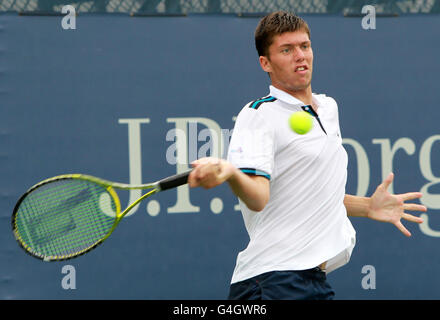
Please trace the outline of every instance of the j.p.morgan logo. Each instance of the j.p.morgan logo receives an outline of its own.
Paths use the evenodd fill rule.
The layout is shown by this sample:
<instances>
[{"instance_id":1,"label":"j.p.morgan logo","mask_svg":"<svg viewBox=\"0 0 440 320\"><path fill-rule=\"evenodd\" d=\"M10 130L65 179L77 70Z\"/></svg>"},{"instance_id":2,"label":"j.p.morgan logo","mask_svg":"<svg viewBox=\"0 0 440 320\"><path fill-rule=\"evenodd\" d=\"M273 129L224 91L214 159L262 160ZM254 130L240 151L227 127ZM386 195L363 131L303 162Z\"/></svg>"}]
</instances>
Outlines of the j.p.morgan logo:
<instances>
[{"instance_id":1,"label":"j.p.morgan logo","mask_svg":"<svg viewBox=\"0 0 440 320\"><path fill-rule=\"evenodd\" d=\"M427 181L420 189L424 196L419 201L428 208L432 214L433 210L440 209L440 194L431 193L430 188L440 183L440 178L434 174L433 165L437 162L431 161L431 154L436 142L440 142L440 134L427 137L418 148L413 139L406 137L399 138L393 142L388 138L371 138L371 144L377 145L380 156L381 168L371 168L369 157L363 145L353 138L346 138L342 140L344 146L354 156L349 160L355 163L357 168L357 185L353 193L359 196L366 196L370 186L370 178L372 173L380 174L383 180L394 168L393 161L397 152L405 152L408 157L418 157L418 163L421 174ZM177 174L189 170L191 161L208 156L224 158L225 159L233 129L222 129L217 122L209 118L193 117L166 118L167 124L172 124L173 128L166 132L164 139L167 144L166 160L169 165L175 166ZM145 128L152 122L149 118L123 118L117 122L122 125L127 125L128 130L129 170L130 184L142 184L141 130L149 130ZM190 187L186 185L177 188L177 199L173 206L166 208L167 213L181 213L200 212L200 207L190 201ZM440 230L435 230L429 223L429 218L428 214L421 214L424 222L419 225L421 232L429 236L440 237ZM223 211L223 200L217 197L210 201L210 210L217 215ZM153 199L147 205L147 212L152 216L159 214L161 210L159 202ZM131 190L129 199L130 203L141 196L141 190ZM394 190L393 183L388 189L392 194ZM235 204L234 210L239 210L239 205ZM134 208L130 214L134 213L139 208ZM233 128L234 117L230 123ZM240 153L238 149L232 151Z\"/></svg>"}]
</instances>

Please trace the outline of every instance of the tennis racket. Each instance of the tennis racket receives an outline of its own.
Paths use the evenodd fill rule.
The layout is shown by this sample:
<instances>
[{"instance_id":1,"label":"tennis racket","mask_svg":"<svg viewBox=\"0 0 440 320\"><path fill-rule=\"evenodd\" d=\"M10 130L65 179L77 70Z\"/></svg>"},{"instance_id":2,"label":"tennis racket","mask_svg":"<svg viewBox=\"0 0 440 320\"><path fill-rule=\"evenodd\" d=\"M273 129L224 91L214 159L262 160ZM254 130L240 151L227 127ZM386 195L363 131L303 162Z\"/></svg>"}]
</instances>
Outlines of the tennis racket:
<instances>
[{"instance_id":1,"label":"tennis racket","mask_svg":"<svg viewBox=\"0 0 440 320\"><path fill-rule=\"evenodd\" d=\"M183 185L187 183L190 171L180 174L174 175L153 183L138 185L133 185L113 182L87 175L79 174L68 174L53 177L40 182L32 187L18 200L12 215L12 227L14 236L22 248L31 255L45 261L57 261L70 259L91 251L108 238L125 215L140 202L153 194ZM115 189L147 189L147 192L121 212L120 201Z\"/></svg>"}]
</instances>

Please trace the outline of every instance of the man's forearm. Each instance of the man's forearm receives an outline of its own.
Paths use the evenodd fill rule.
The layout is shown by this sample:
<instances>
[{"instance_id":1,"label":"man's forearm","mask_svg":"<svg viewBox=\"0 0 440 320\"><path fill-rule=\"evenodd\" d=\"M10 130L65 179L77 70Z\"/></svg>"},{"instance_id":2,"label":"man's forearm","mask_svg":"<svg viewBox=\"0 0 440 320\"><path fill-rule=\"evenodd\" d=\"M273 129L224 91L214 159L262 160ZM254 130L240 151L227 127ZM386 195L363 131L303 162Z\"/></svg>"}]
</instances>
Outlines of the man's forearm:
<instances>
[{"instance_id":1,"label":"man's forearm","mask_svg":"<svg viewBox=\"0 0 440 320\"><path fill-rule=\"evenodd\" d=\"M362 197L350 195L345 195L344 202L345 208L346 206L347 214L348 216L359 217L368 217L368 214L370 206L370 198L368 197Z\"/></svg>"},{"instance_id":2,"label":"man's forearm","mask_svg":"<svg viewBox=\"0 0 440 320\"><path fill-rule=\"evenodd\" d=\"M270 194L269 187L269 181L265 177L257 176L250 176L244 173L237 169L233 176L227 180L230 187L234 194L238 197L245 203L248 208L254 211L259 211L263 210L269 199Z\"/></svg>"}]
</instances>

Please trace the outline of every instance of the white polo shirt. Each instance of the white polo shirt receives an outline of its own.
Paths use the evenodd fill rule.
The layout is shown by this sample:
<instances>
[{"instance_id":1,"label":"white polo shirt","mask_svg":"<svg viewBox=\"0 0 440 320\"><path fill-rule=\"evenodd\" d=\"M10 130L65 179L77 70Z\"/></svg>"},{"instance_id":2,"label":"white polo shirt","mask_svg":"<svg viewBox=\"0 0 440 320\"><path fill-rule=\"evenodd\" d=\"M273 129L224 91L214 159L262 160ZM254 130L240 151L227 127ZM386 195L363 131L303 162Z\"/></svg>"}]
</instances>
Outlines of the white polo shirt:
<instances>
[{"instance_id":1,"label":"white polo shirt","mask_svg":"<svg viewBox=\"0 0 440 320\"><path fill-rule=\"evenodd\" d=\"M292 96L270 85L270 96L246 104L237 117L228 152L228 161L248 174L264 176L270 180L270 200L261 212L252 211L240 200L240 204L245 226L250 238L248 246L238 254L236 264L231 283L238 282L269 271L294 270L301 270L313 268L327 261L326 273L330 272L348 262L355 244L355 231L349 219L343 202L347 175L347 153L343 147L339 125L337 104L333 98L320 94L313 94L314 103L318 106L317 113L313 119L314 124L312 130L302 136L289 129L288 119L291 114L304 109L305 104Z\"/></svg>"}]
</instances>

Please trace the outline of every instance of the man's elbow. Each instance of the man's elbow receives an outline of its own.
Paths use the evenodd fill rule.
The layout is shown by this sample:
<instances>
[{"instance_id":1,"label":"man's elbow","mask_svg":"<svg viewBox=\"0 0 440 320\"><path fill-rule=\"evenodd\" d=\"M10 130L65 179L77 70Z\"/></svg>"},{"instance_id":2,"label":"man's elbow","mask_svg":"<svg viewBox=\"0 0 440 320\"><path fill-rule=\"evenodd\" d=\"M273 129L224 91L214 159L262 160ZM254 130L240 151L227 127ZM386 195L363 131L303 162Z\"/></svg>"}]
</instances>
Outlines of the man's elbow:
<instances>
[{"instance_id":1,"label":"man's elbow","mask_svg":"<svg viewBox=\"0 0 440 320\"><path fill-rule=\"evenodd\" d=\"M259 212L264 211L262 210L266 207L264 206L252 206L250 207L249 208L249 209L255 212Z\"/></svg>"},{"instance_id":2,"label":"man's elbow","mask_svg":"<svg viewBox=\"0 0 440 320\"><path fill-rule=\"evenodd\" d=\"M267 204L269 199L259 199L259 201L256 201L248 205L247 205L249 209L256 212L260 212L263 211Z\"/></svg>"}]
</instances>

